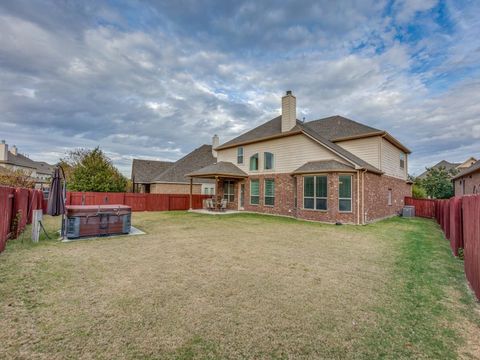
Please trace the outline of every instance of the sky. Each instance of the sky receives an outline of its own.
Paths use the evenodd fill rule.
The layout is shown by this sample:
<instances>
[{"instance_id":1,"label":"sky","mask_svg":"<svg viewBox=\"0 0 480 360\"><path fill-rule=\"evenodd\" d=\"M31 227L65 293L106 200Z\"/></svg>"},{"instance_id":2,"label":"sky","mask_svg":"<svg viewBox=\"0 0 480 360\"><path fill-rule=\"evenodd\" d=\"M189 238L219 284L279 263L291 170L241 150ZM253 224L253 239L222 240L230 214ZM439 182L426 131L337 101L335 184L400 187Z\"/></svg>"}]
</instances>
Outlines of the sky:
<instances>
[{"instance_id":1,"label":"sky","mask_svg":"<svg viewBox=\"0 0 480 360\"><path fill-rule=\"evenodd\" d=\"M72 149L101 147L125 175L130 175L132 158L167 160L176 160L203 144L210 144L212 135L218 134L222 143L280 114L280 100L287 89L297 96L297 117L309 121L333 115L341 115L389 132L413 151L408 163L410 174L420 174L424 168L441 160L462 161L471 156L480 157L480 1L403 0L399 1L365 0L352 1L306 0L282 1L218 1L196 0L154 1L75 1L8 0L0 2L0 137L34 159L54 163Z\"/></svg>"}]
</instances>

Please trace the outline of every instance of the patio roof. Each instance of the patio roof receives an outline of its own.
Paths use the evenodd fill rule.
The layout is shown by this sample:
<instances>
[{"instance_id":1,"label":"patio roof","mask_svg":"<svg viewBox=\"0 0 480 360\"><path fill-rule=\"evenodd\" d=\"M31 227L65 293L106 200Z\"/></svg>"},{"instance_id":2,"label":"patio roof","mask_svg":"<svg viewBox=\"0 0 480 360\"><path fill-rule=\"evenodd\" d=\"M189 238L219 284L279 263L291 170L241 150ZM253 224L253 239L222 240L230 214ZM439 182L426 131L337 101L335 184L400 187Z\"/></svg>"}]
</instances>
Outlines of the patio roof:
<instances>
[{"instance_id":1,"label":"patio roof","mask_svg":"<svg viewBox=\"0 0 480 360\"><path fill-rule=\"evenodd\" d=\"M190 173L185 175L189 177L204 178L226 177L231 178L245 178L249 175L243 171L235 165L229 162L217 162L219 163L212 164Z\"/></svg>"},{"instance_id":2,"label":"patio roof","mask_svg":"<svg viewBox=\"0 0 480 360\"><path fill-rule=\"evenodd\" d=\"M339 172L346 171L350 172L351 171L355 171L354 167L350 165L345 164L335 160L324 160L320 161L313 161L305 163L294 171L293 174L303 174L321 172L332 172L336 171Z\"/></svg>"}]
</instances>

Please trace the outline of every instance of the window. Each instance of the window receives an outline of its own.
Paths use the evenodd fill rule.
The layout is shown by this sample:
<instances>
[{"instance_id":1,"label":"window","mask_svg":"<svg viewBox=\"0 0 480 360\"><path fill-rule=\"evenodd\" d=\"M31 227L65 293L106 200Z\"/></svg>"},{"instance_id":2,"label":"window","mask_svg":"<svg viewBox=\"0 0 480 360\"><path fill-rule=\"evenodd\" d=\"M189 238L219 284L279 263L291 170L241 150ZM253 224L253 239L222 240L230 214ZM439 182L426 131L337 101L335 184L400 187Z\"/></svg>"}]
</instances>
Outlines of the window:
<instances>
[{"instance_id":1,"label":"window","mask_svg":"<svg viewBox=\"0 0 480 360\"><path fill-rule=\"evenodd\" d=\"M392 204L392 189L388 189L387 205L391 206Z\"/></svg>"},{"instance_id":2,"label":"window","mask_svg":"<svg viewBox=\"0 0 480 360\"><path fill-rule=\"evenodd\" d=\"M405 155L406 154L402 153L400 155L400 168L403 169L405 168Z\"/></svg>"},{"instance_id":3,"label":"window","mask_svg":"<svg viewBox=\"0 0 480 360\"><path fill-rule=\"evenodd\" d=\"M339 212L352 212L352 175L339 175Z\"/></svg>"},{"instance_id":4,"label":"window","mask_svg":"<svg viewBox=\"0 0 480 360\"><path fill-rule=\"evenodd\" d=\"M259 159L258 152L250 157L250 170L253 171L258 170L258 165Z\"/></svg>"},{"instance_id":5,"label":"window","mask_svg":"<svg viewBox=\"0 0 480 360\"><path fill-rule=\"evenodd\" d=\"M274 168L274 156L273 154L269 152L265 152L264 155L264 169L266 170L270 170Z\"/></svg>"},{"instance_id":6,"label":"window","mask_svg":"<svg viewBox=\"0 0 480 360\"><path fill-rule=\"evenodd\" d=\"M237 164L243 164L244 155L244 151L243 147L238 147L237 150Z\"/></svg>"},{"instance_id":7,"label":"window","mask_svg":"<svg viewBox=\"0 0 480 360\"><path fill-rule=\"evenodd\" d=\"M224 187L224 193L223 198L227 200L229 202L234 202L234 185L233 181L225 181L223 185Z\"/></svg>"},{"instance_id":8,"label":"window","mask_svg":"<svg viewBox=\"0 0 480 360\"><path fill-rule=\"evenodd\" d=\"M326 174L321 176L308 176L304 177L304 209L327 210L327 178Z\"/></svg>"},{"instance_id":9,"label":"window","mask_svg":"<svg viewBox=\"0 0 480 360\"><path fill-rule=\"evenodd\" d=\"M275 186L274 179L265 179L265 185L264 192L265 190L264 197L264 205L274 206L275 198Z\"/></svg>"},{"instance_id":10,"label":"window","mask_svg":"<svg viewBox=\"0 0 480 360\"><path fill-rule=\"evenodd\" d=\"M258 205L259 203L259 180L251 180L250 183L250 204L254 205Z\"/></svg>"}]
</instances>

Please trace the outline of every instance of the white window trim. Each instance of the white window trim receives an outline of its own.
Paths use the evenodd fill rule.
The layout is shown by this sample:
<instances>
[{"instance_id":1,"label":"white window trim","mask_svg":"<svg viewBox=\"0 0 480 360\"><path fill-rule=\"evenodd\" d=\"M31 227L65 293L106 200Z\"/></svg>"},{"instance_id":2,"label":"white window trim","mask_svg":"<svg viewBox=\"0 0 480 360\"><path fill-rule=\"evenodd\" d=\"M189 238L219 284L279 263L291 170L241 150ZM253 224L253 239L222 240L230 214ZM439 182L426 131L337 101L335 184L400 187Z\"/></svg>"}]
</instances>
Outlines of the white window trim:
<instances>
[{"instance_id":1,"label":"white window trim","mask_svg":"<svg viewBox=\"0 0 480 360\"><path fill-rule=\"evenodd\" d=\"M233 202L235 201L235 189L234 182L230 180L226 180L225 182L224 180L224 187L225 189L225 184L228 184L227 187L227 192L226 194L224 190L223 197L224 200L226 195L227 197L227 202L231 203L232 201L230 201L230 196L234 195L233 196ZM232 187L230 190L230 185L230 183ZM229 191L232 190L232 193Z\"/></svg>"},{"instance_id":2,"label":"white window trim","mask_svg":"<svg viewBox=\"0 0 480 360\"><path fill-rule=\"evenodd\" d=\"M237 150L237 164L244 164L245 156L244 152L244 148L242 147L238 147ZM241 154L242 162L240 162L238 161L240 156L239 154L240 150L241 148Z\"/></svg>"},{"instance_id":3,"label":"white window trim","mask_svg":"<svg viewBox=\"0 0 480 360\"><path fill-rule=\"evenodd\" d=\"M258 152L253 154L249 157L249 161L248 166L249 171L254 172L258 172L261 167L260 166L260 157ZM251 160L256 154L257 156L257 168L256 170L252 170L250 164L251 166Z\"/></svg>"},{"instance_id":4,"label":"white window trim","mask_svg":"<svg viewBox=\"0 0 480 360\"><path fill-rule=\"evenodd\" d=\"M274 171L275 167L275 154L267 151L263 153L263 170L268 171ZM266 167L267 162L266 159L267 153L272 155L272 168L268 169Z\"/></svg>"},{"instance_id":5,"label":"white window trim","mask_svg":"<svg viewBox=\"0 0 480 360\"><path fill-rule=\"evenodd\" d=\"M328 174L319 174L317 175L307 175L303 176L303 198L302 209L305 210L312 211L327 212L329 211L328 200L329 191L328 186ZM326 189L327 193L325 197L317 197L316 180L316 176L322 177L326 177L327 183L327 187ZM313 177L314 179L314 196L312 197L308 196L304 196L305 182L305 178L308 177ZM326 209L317 209L316 198L321 199L325 199L326 201ZM305 198L312 199L314 204L314 208L305 208Z\"/></svg>"}]
</instances>

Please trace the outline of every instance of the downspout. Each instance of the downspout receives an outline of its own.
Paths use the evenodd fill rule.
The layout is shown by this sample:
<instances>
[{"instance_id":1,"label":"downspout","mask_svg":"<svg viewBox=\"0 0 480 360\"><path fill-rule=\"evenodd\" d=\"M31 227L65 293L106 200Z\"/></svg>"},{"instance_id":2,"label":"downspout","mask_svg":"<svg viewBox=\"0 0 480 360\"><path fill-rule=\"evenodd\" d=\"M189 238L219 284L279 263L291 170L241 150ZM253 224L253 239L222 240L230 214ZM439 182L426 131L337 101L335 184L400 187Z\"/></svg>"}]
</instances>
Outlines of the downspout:
<instances>
[{"instance_id":1,"label":"downspout","mask_svg":"<svg viewBox=\"0 0 480 360\"><path fill-rule=\"evenodd\" d=\"M366 168L362 173L362 219L361 221L364 226L365 222L365 186L364 181L365 183L365 173L367 172Z\"/></svg>"},{"instance_id":2,"label":"downspout","mask_svg":"<svg viewBox=\"0 0 480 360\"><path fill-rule=\"evenodd\" d=\"M361 224L360 223L360 173L357 169L357 189L356 193L357 203L357 225Z\"/></svg>"}]
</instances>

